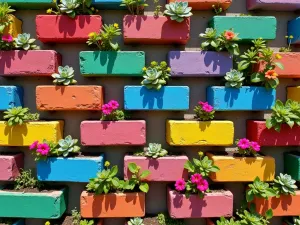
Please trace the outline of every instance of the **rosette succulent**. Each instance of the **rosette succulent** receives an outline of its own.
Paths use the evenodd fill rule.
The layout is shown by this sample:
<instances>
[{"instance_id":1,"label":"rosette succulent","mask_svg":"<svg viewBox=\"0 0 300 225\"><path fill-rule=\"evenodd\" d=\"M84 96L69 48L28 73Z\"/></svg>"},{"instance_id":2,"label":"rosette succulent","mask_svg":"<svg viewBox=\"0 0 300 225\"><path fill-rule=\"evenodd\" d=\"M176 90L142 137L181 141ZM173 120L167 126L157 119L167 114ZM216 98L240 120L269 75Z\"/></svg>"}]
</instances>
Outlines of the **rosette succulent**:
<instances>
[{"instance_id":1,"label":"rosette succulent","mask_svg":"<svg viewBox=\"0 0 300 225\"><path fill-rule=\"evenodd\" d=\"M178 22L183 22L185 18L192 16L193 14L191 13L192 7L188 7L188 2L183 2L179 1L181 2L171 2L170 4L166 4L166 9L164 12L164 14L170 16L171 20L174 20Z\"/></svg>"},{"instance_id":2,"label":"rosette succulent","mask_svg":"<svg viewBox=\"0 0 300 225\"><path fill-rule=\"evenodd\" d=\"M144 225L143 220L143 219L138 217L136 218L131 219L128 221L128 225Z\"/></svg>"},{"instance_id":3,"label":"rosette succulent","mask_svg":"<svg viewBox=\"0 0 300 225\"><path fill-rule=\"evenodd\" d=\"M149 157L155 158L162 157L168 154L167 150L163 149L162 148L161 144L154 143L150 143L149 146L146 151L145 155Z\"/></svg>"},{"instance_id":4,"label":"rosette succulent","mask_svg":"<svg viewBox=\"0 0 300 225\"><path fill-rule=\"evenodd\" d=\"M18 49L29 50L35 50L40 48L36 45L34 43L36 39L32 39L30 38L30 34L26 33L22 33L24 34L18 34L17 38L14 39L15 43L15 47Z\"/></svg>"},{"instance_id":5,"label":"rosette succulent","mask_svg":"<svg viewBox=\"0 0 300 225\"><path fill-rule=\"evenodd\" d=\"M229 72L227 72L225 77L224 77L227 82L225 84L226 87L231 87L238 88L242 87L243 83L243 82L245 79L245 77L244 77L242 72L237 71L237 70L234 69Z\"/></svg>"},{"instance_id":6,"label":"rosette succulent","mask_svg":"<svg viewBox=\"0 0 300 225\"><path fill-rule=\"evenodd\" d=\"M296 181L292 179L290 175L286 174L279 173L281 174L275 178L274 181L273 188L278 196L281 194L288 195L295 195L295 191L297 190L297 186L295 185Z\"/></svg>"},{"instance_id":7,"label":"rosette succulent","mask_svg":"<svg viewBox=\"0 0 300 225\"><path fill-rule=\"evenodd\" d=\"M231 219L222 217L221 216L220 220L216 221L216 225L240 225L240 222L239 221L235 221L232 217Z\"/></svg>"},{"instance_id":8,"label":"rosette succulent","mask_svg":"<svg viewBox=\"0 0 300 225\"><path fill-rule=\"evenodd\" d=\"M14 108L9 109L3 113L5 114L3 118L7 121L7 123L9 126L22 125L24 122L32 120L33 121L39 120L39 114L35 113L36 114L33 114L29 112L29 108L16 107L12 107Z\"/></svg>"},{"instance_id":9,"label":"rosette succulent","mask_svg":"<svg viewBox=\"0 0 300 225\"><path fill-rule=\"evenodd\" d=\"M76 12L75 11L80 5L79 1L77 0L61 0L61 4L58 5L59 9L62 13L65 13L72 18L74 18L76 16Z\"/></svg>"},{"instance_id":10,"label":"rosette succulent","mask_svg":"<svg viewBox=\"0 0 300 225\"><path fill-rule=\"evenodd\" d=\"M59 66L58 68L58 72L60 73L56 73L52 74L52 76L55 80L53 82L54 84L61 85L66 85L64 86L75 84L78 82L74 79L74 69L72 67L66 66L65 67Z\"/></svg>"},{"instance_id":11,"label":"rosette succulent","mask_svg":"<svg viewBox=\"0 0 300 225\"><path fill-rule=\"evenodd\" d=\"M78 141L78 139L72 139L72 138L69 134L65 139L61 139L58 143L58 147L57 152L58 150L59 155L64 155L62 156L66 157L71 153L78 153L80 151L80 147L76 145Z\"/></svg>"},{"instance_id":12,"label":"rosette succulent","mask_svg":"<svg viewBox=\"0 0 300 225\"><path fill-rule=\"evenodd\" d=\"M144 80L140 83L144 86L149 89L153 89L160 90L162 86L166 84L166 80L164 79L162 75L163 75L162 71L159 71L155 68L149 68L144 72L147 73L143 76L144 78Z\"/></svg>"}]
</instances>

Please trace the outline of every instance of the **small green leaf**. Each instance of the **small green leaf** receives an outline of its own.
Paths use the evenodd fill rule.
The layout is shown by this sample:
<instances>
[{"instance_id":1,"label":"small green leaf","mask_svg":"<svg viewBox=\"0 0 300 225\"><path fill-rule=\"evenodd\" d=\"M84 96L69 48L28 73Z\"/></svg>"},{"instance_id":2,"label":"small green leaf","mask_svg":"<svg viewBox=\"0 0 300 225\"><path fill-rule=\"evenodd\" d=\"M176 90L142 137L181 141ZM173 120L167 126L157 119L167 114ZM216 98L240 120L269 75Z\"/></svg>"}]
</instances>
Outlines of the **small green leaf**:
<instances>
[{"instance_id":1,"label":"small green leaf","mask_svg":"<svg viewBox=\"0 0 300 225\"><path fill-rule=\"evenodd\" d=\"M149 190L149 185L146 183L141 183L139 186L139 188L142 192L147 193Z\"/></svg>"},{"instance_id":2,"label":"small green leaf","mask_svg":"<svg viewBox=\"0 0 300 225\"><path fill-rule=\"evenodd\" d=\"M146 170L142 172L140 176L141 179L144 179L150 175L150 171L148 170Z\"/></svg>"},{"instance_id":3,"label":"small green leaf","mask_svg":"<svg viewBox=\"0 0 300 225\"><path fill-rule=\"evenodd\" d=\"M267 220L271 219L273 216L273 211L274 210L271 209L267 210L265 215Z\"/></svg>"},{"instance_id":4,"label":"small green leaf","mask_svg":"<svg viewBox=\"0 0 300 225\"><path fill-rule=\"evenodd\" d=\"M131 173L137 173L138 172L138 168L136 164L134 163L130 163L129 162L128 167Z\"/></svg>"}]
</instances>

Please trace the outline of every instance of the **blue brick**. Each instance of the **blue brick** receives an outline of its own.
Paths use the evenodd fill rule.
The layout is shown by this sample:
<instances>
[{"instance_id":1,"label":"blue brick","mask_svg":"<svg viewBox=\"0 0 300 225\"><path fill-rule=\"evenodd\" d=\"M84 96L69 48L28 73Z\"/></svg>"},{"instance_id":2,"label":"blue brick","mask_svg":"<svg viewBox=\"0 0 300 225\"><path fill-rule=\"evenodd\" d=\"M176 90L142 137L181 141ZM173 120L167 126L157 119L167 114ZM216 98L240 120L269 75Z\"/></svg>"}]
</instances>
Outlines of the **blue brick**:
<instances>
[{"instance_id":1,"label":"blue brick","mask_svg":"<svg viewBox=\"0 0 300 225\"><path fill-rule=\"evenodd\" d=\"M239 89L237 88L228 88L220 86L213 86L207 88L207 99L208 103L212 105L216 111L255 111L270 110L275 103L276 95L276 89L271 89L267 90L267 89L263 87L245 86Z\"/></svg>"},{"instance_id":2,"label":"blue brick","mask_svg":"<svg viewBox=\"0 0 300 225\"><path fill-rule=\"evenodd\" d=\"M38 180L43 181L52 181L75 182L89 182L89 178L95 178L97 173L103 171L104 157L102 153L99 157L77 157L73 158L51 157L46 160L41 160L37 162L37 174Z\"/></svg>"},{"instance_id":3,"label":"blue brick","mask_svg":"<svg viewBox=\"0 0 300 225\"><path fill-rule=\"evenodd\" d=\"M189 110L189 87L185 86L164 86L158 91L141 86L124 86L124 108L127 110Z\"/></svg>"},{"instance_id":4,"label":"blue brick","mask_svg":"<svg viewBox=\"0 0 300 225\"><path fill-rule=\"evenodd\" d=\"M21 106L23 106L23 88L16 86L0 86L0 110L6 110L9 108Z\"/></svg>"},{"instance_id":5,"label":"blue brick","mask_svg":"<svg viewBox=\"0 0 300 225\"><path fill-rule=\"evenodd\" d=\"M18 220L11 225L25 225L24 220Z\"/></svg>"},{"instance_id":6,"label":"blue brick","mask_svg":"<svg viewBox=\"0 0 300 225\"><path fill-rule=\"evenodd\" d=\"M120 5L122 2L122 0L93 0L93 6L94 6L99 9L121 9L125 10L127 8L125 7L121 7Z\"/></svg>"},{"instance_id":7,"label":"blue brick","mask_svg":"<svg viewBox=\"0 0 300 225\"><path fill-rule=\"evenodd\" d=\"M291 44L300 44L300 17L297 17L297 18L288 22L288 36L293 35L293 39L291 39ZM288 41L289 42L290 38Z\"/></svg>"}]
</instances>

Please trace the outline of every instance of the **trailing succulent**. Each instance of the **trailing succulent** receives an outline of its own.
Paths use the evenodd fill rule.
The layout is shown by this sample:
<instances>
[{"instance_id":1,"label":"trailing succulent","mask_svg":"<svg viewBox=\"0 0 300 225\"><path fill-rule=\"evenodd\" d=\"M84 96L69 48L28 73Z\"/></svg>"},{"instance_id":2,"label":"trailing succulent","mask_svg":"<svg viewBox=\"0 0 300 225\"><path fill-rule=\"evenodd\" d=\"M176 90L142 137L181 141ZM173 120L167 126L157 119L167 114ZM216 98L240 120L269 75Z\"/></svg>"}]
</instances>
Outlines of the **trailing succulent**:
<instances>
[{"instance_id":1,"label":"trailing succulent","mask_svg":"<svg viewBox=\"0 0 300 225\"><path fill-rule=\"evenodd\" d=\"M64 139L59 140L57 148L58 155L63 155L63 157L67 157L70 153L78 153L80 151L80 147L76 145L78 143L78 139L71 139L73 138L69 135Z\"/></svg>"},{"instance_id":2,"label":"trailing succulent","mask_svg":"<svg viewBox=\"0 0 300 225\"><path fill-rule=\"evenodd\" d=\"M183 22L185 18L191 17L193 14L191 13L192 7L188 7L188 2L184 2L180 1L179 2L175 1L177 2L172 2L168 4L165 5L166 9L164 12L165 15L170 16L171 20L174 20L180 23L181 22Z\"/></svg>"},{"instance_id":3,"label":"trailing succulent","mask_svg":"<svg viewBox=\"0 0 300 225\"><path fill-rule=\"evenodd\" d=\"M36 45L34 43L36 39L32 39L30 38L30 34L26 33L22 33L24 34L18 34L17 38L14 39L15 46L17 49L30 50L36 50L40 48Z\"/></svg>"},{"instance_id":4,"label":"trailing succulent","mask_svg":"<svg viewBox=\"0 0 300 225\"><path fill-rule=\"evenodd\" d=\"M266 215L260 215L260 214L256 212L255 205L251 203L249 211L246 209L244 209L239 212L237 212L237 214L240 218L239 223L241 225L266 225L270 223L269 221L273 216L273 214L272 209L267 210L265 214Z\"/></svg>"},{"instance_id":5,"label":"trailing succulent","mask_svg":"<svg viewBox=\"0 0 300 225\"><path fill-rule=\"evenodd\" d=\"M157 159L155 158L166 156L168 154L167 150L163 149L161 145L162 144L154 143L149 143L149 147L146 150L145 155L149 157L151 157Z\"/></svg>"},{"instance_id":6,"label":"trailing succulent","mask_svg":"<svg viewBox=\"0 0 300 225\"><path fill-rule=\"evenodd\" d=\"M39 120L39 114L37 113L33 114L29 112L29 108L16 107L12 107L14 108L9 109L3 113L5 114L3 118L6 120L8 125L10 126L21 125L26 122L29 121L35 121Z\"/></svg>"},{"instance_id":7,"label":"trailing succulent","mask_svg":"<svg viewBox=\"0 0 300 225\"><path fill-rule=\"evenodd\" d=\"M75 84L78 82L74 79L74 69L72 67L66 66L65 67L59 66L58 69L58 73L56 73L52 74L53 79L54 77L53 83L57 85L66 85L64 86Z\"/></svg>"},{"instance_id":8,"label":"trailing succulent","mask_svg":"<svg viewBox=\"0 0 300 225\"><path fill-rule=\"evenodd\" d=\"M42 184L32 175L32 171L30 169L28 170L22 170L19 176L16 177L14 186L14 190L31 189L37 188L41 188L42 186Z\"/></svg>"},{"instance_id":9,"label":"trailing succulent","mask_svg":"<svg viewBox=\"0 0 300 225\"><path fill-rule=\"evenodd\" d=\"M225 77L224 77L226 81L225 86L227 87L238 88L242 87L243 83L243 82L245 79L242 72L240 72L234 69L230 70L232 71L226 73Z\"/></svg>"},{"instance_id":10,"label":"trailing succulent","mask_svg":"<svg viewBox=\"0 0 300 225\"><path fill-rule=\"evenodd\" d=\"M146 225L143 223L143 219L142 218L136 217L137 218L130 219L127 224L130 225Z\"/></svg>"}]
</instances>

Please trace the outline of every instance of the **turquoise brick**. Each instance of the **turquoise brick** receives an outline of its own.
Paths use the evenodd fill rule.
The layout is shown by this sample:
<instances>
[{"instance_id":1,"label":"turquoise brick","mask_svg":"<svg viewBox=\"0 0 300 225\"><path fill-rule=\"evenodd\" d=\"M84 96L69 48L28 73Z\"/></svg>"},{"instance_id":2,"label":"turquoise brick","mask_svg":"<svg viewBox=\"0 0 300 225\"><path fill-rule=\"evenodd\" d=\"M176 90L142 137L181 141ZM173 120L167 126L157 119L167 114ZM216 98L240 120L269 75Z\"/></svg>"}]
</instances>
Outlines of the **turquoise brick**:
<instances>
[{"instance_id":1,"label":"turquoise brick","mask_svg":"<svg viewBox=\"0 0 300 225\"><path fill-rule=\"evenodd\" d=\"M212 20L209 23L210 27L216 28L218 35L226 30L233 29L234 32L239 34L240 41L250 41L254 39L263 38L263 39L272 40L276 38L277 22L276 18L272 16L214 16Z\"/></svg>"},{"instance_id":2,"label":"turquoise brick","mask_svg":"<svg viewBox=\"0 0 300 225\"><path fill-rule=\"evenodd\" d=\"M292 35L293 37L293 39L291 39L291 44L300 44L300 17L297 17L297 18L288 22L288 36ZM290 40L289 38L288 42Z\"/></svg>"},{"instance_id":3,"label":"turquoise brick","mask_svg":"<svg viewBox=\"0 0 300 225\"><path fill-rule=\"evenodd\" d=\"M5 2L6 2L14 8L19 9L47 9L51 7L54 7L55 5L53 2L53 0L5 0Z\"/></svg>"},{"instance_id":4,"label":"turquoise brick","mask_svg":"<svg viewBox=\"0 0 300 225\"><path fill-rule=\"evenodd\" d=\"M124 86L124 106L126 110L189 110L189 87L185 86L164 86L158 91L141 86Z\"/></svg>"},{"instance_id":5,"label":"turquoise brick","mask_svg":"<svg viewBox=\"0 0 300 225\"><path fill-rule=\"evenodd\" d=\"M208 103L214 107L216 111L257 111L270 110L275 103L276 95L276 89L271 89L267 90L266 88L262 87L246 86L239 88L228 88L220 86L213 86L207 88L207 99Z\"/></svg>"},{"instance_id":6,"label":"turquoise brick","mask_svg":"<svg viewBox=\"0 0 300 225\"><path fill-rule=\"evenodd\" d=\"M24 220L18 220L11 225L25 225L25 224Z\"/></svg>"},{"instance_id":7,"label":"turquoise brick","mask_svg":"<svg viewBox=\"0 0 300 225\"><path fill-rule=\"evenodd\" d=\"M139 51L84 51L80 53L80 71L83 76L100 76L104 75L123 76L142 76L143 71L142 70L145 65L145 52Z\"/></svg>"},{"instance_id":8,"label":"turquoise brick","mask_svg":"<svg viewBox=\"0 0 300 225\"><path fill-rule=\"evenodd\" d=\"M9 108L21 106L23 106L23 89L22 87L14 86L0 86L0 110L6 110Z\"/></svg>"},{"instance_id":9,"label":"turquoise brick","mask_svg":"<svg viewBox=\"0 0 300 225\"><path fill-rule=\"evenodd\" d=\"M125 7L121 7L120 5L122 2L122 0L93 0L93 6L94 6L99 9L121 9L125 10L127 8Z\"/></svg>"},{"instance_id":10,"label":"turquoise brick","mask_svg":"<svg viewBox=\"0 0 300 225\"><path fill-rule=\"evenodd\" d=\"M98 157L74 157L76 158L70 157L71 158L53 157L49 158L46 160L41 160L37 162L37 174L38 180L45 181L51 181L74 182L89 182L89 179L96 177L97 173L103 171L104 160L104 156L102 155Z\"/></svg>"}]
</instances>

